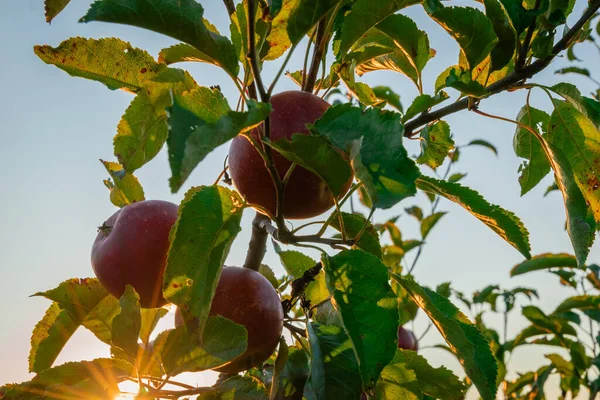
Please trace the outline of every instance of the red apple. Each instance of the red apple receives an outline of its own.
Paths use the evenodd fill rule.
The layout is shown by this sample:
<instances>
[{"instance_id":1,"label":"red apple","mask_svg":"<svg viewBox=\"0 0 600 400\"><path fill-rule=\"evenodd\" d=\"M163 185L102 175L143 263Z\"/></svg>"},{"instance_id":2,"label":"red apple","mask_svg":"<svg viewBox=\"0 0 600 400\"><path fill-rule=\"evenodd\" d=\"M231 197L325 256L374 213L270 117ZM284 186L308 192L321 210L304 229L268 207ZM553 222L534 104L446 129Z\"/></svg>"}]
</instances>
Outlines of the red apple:
<instances>
[{"instance_id":1,"label":"red apple","mask_svg":"<svg viewBox=\"0 0 600 400\"><path fill-rule=\"evenodd\" d=\"M237 189L249 203L258 205L269 211L272 215L276 215L276 194L275 187L261 157L248 140L242 136L237 136L231 143L228 160L230 174ZM309 134L306 124L316 122L330 105L318 96L302 91L287 91L275 95L270 99L274 110L270 115L270 139L274 141L290 139L294 133ZM293 219L309 218L322 214L334 205L333 197L323 180L311 172L301 167L296 167L289 178L285 190L283 213L286 218ZM282 180L292 163L273 150L273 162ZM352 182L352 176L340 194L341 197L346 193ZM260 136L260 129L254 129L250 134L257 140Z\"/></svg>"},{"instance_id":2,"label":"red apple","mask_svg":"<svg viewBox=\"0 0 600 400\"><path fill-rule=\"evenodd\" d=\"M248 346L246 352L224 366L214 369L220 372L234 374L258 365L268 359L277 347L283 329L283 311L279 296L269 281L259 273L251 269L235 267L225 267L222 271L210 310L210 316L219 315L244 326L248 334ZM183 323L183 317L178 307L175 314L175 325L180 327Z\"/></svg>"},{"instance_id":3,"label":"red apple","mask_svg":"<svg viewBox=\"0 0 600 400\"><path fill-rule=\"evenodd\" d=\"M178 216L178 206L169 202L157 200L147 200L128 205L114 213L98 230L98 234L93 245L91 255L92 267L101 284L113 295L118 298L123 294L128 284L133 286L140 297L140 305L145 308L159 307L167 303L162 294L163 279L169 245L169 233Z\"/></svg>"},{"instance_id":4,"label":"red apple","mask_svg":"<svg viewBox=\"0 0 600 400\"><path fill-rule=\"evenodd\" d=\"M408 350L418 351L418 341L416 337L412 331L404 328L401 325L398 329L398 348Z\"/></svg>"}]
</instances>

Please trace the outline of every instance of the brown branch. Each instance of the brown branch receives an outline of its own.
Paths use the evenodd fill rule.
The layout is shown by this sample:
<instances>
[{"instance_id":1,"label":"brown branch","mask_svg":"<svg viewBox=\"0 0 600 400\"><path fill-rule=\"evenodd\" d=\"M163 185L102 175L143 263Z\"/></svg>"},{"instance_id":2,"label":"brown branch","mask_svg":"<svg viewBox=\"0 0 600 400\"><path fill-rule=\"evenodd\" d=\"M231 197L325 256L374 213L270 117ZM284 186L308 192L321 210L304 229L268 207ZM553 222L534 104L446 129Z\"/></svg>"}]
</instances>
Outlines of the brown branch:
<instances>
[{"instance_id":1,"label":"brown branch","mask_svg":"<svg viewBox=\"0 0 600 400\"><path fill-rule=\"evenodd\" d=\"M326 28L327 22L325 17L318 23L316 36L315 41L315 48L314 50L310 68L302 89L304 91L312 93L316 80L320 66L321 62L327 43L325 36L326 32Z\"/></svg>"},{"instance_id":2,"label":"brown branch","mask_svg":"<svg viewBox=\"0 0 600 400\"><path fill-rule=\"evenodd\" d=\"M544 59L539 59L522 69L513 72L502 79L494 83L487 87L489 96L499 93L511 88L514 85L529 78L538 73L548 66L558 54L567 48L583 26L595 13L600 7L600 0L596 0L596 2L589 7L582 16L564 36L555 45L550 55ZM451 114L469 108L470 97L466 97L454 103L431 112L425 112L405 124L404 136L409 138L413 136L416 129Z\"/></svg>"},{"instance_id":3,"label":"brown branch","mask_svg":"<svg viewBox=\"0 0 600 400\"><path fill-rule=\"evenodd\" d=\"M532 37L536 26L537 17L534 16L532 21L529 27L521 47L520 50L515 68L516 70L520 70L524 65L527 58L527 55ZM540 5L540 0L536 0L533 10L537 10Z\"/></svg>"},{"instance_id":4,"label":"brown branch","mask_svg":"<svg viewBox=\"0 0 600 400\"><path fill-rule=\"evenodd\" d=\"M257 57L255 38L256 7L254 0L248 0L248 52L246 56L253 74L255 84L261 99L264 103L269 101L268 95L263 84Z\"/></svg>"},{"instance_id":5,"label":"brown branch","mask_svg":"<svg viewBox=\"0 0 600 400\"><path fill-rule=\"evenodd\" d=\"M252 232L244 265L244 268L248 268L257 271L259 268L266 252L266 246L268 235L266 231L259 226L261 221L264 220L270 221L268 217L258 212L257 211L252 224Z\"/></svg>"},{"instance_id":6,"label":"brown branch","mask_svg":"<svg viewBox=\"0 0 600 400\"><path fill-rule=\"evenodd\" d=\"M299 327L297 327L288 322L284 322L283 325L286 328L292 332L293 332L304 337L307 337L306 331L303 329Z\"/></svg>"},{"instance_id":7,"label":"brown branch","mask_svg":"<svg viewBox=\"0 0 600 400\"><path fill-rule=\"evenodd\" d=\"M223 0L224 4L227 9L228 13L230 16L236 12L235 6L233 0Z\"/></svg>"}]
</instances>

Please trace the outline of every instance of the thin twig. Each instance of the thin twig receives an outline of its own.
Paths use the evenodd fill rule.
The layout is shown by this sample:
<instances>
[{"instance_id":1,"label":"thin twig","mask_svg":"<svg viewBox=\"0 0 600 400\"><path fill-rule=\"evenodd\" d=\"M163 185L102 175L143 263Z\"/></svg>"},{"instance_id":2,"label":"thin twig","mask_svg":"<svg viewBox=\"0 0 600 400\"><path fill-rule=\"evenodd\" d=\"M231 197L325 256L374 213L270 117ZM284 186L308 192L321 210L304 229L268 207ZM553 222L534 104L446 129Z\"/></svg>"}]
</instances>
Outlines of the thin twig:
<instances>
[{"instance_id":1,"label":"thin twig","mask_svg":"<svg viewBox=\"0 0 600 400\"><path fill-rule=\"evenodd\" d=\"M288 322L284 322L283 325L286 328L292 332L293 332L304 337L307 337L306 332L305 330L299 327L297 327Z\"/></svg>"},{"instance_id":2,"label":"thin twig","mask_svg":"<svg viewBox=\"0 0 600 400\"><path fill-rule=\"evenodd\" d=\"M308 92L313 92L314 87L323 55L327 44L326 38L326 32L325 32L327 24L326 18L324 18L318 23L315 44L315 48L314 50L310 68L305 81L303 84L302 90Z\"/></svg>"},{"instance_id":3,"label":"thin twig","mask_svg":"<svg viewBox=\"0 0 600 400\"><path fill-rule=\"evenodd\" d=\"M520 70L524 65L527 58L529 47L536 25L537 17L534 17L529 27L520 50L516 65L516 70ZM537 10L540 5L540 0L536 0L533 10Z\"/></svg>"}]
</instances>

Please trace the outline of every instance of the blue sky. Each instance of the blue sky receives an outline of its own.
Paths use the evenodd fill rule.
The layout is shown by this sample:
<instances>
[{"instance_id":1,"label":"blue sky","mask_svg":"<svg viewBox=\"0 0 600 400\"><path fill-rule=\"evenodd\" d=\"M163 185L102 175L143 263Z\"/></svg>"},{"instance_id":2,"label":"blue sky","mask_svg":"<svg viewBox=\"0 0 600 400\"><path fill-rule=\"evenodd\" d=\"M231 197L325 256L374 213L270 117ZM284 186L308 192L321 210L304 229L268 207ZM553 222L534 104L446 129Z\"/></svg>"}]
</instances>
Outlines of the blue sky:
<instances>
[{"instance_id":1,"label":"blue sky","mask_svg":"<svg viewBox=\"0 0 600 400\"><path fill-rule=\"evenodd\" d=\"M99 83L71 77L61 70L43 63L32 53L35 44L58 45L61 41L73 36L100 38L114 36L124 39L156 56L161 48L174 44L174 40L141 29L104 23L77 24L77 20L84 15L90 2L74 0L50 26L44 22L42 2L38 0L0 1L0 72L3 94L0 98L0 169L3 173L3 188L0 198L0 316L0 384L28 379L27 358L31 330L50 303L41 298L28 298L32 293L51 288L67 278L92 276L89 255L97 227L116 210L109 202L107 189L101 184L107 174L98 159L113 160L112 139L121 116L133 97L123 91L111 91ZM495 144L499 151L499 158L483 148L466 148L454 171L469 173L462 183L520 216L531 233L532 253L572 251L564 228L564 208L558 192L542 197L551 181L550 177L524 197L520 197L517 169L520 163L512 149L513 125L464 112L447 117L457 144L467 144L471 139L482 138ZM495 282L504 287L531 286L539 290L542 300L534 302L548 312L569 292L558 284L556 278L543 273L511 279L508 274L511 267L524 259L519 253L461 208L444 201L439 209L450 212L432 233L415 272L418 282L432 286L449 280L459 290L469 293ZM169 169L165 150L137 173L148 198L179 202L188 187L212 183L220 171L227 149L226 144L216 150L197 168L179 193L172 195L168 187ZM425 91L431 93L436 76L448 66L457 63L458 47L445 32L416 6L404 11L429 33L431 46L438 51L424 72ZM89 334L79 330L58 362L107 356L109 352ZM225 74L211 65L189 64L179 66L189 69L200 85L220 85L232 105L237 101L236 91ZM418 92L405 76L390 72L375 72L363 77L366 83L390 85L400 96L406 108ZM523 104L525 93L503 94L482 102L481 110L513 119ZM243 262L253 213L249 210L244 214L243 229L232 249L228 265L239 265ZM541 350L524 348L514 355L510 365L512 372L539 366L543 360ZM220 0L201 1L205 8L205 16L224 33L228 31L227 15ZM414 203L429 210L429 203L422 195L389 210L376 212L375 219L382 222ZM438 350L426 349L421 352L435 364L445 364L460 373L457 361ZM418 238L418 225L407 215L398 220L405 238ZM550 68L534 80L550 84L564 79L550 72L566 64L558 59ZM580 46L578 53L597 66L598 52L585 52L592 47ZM509 331L514 334L526 324L514 311ZM280 64L276 62L265 65L265 80L270 83ZM290 70L299 70L304 49L302 45L291 60ZM278 271L283 271L271 248L264 261ZM210 383L211 376L197 375L185 377L190 383ZM532 105L548 109L548 100L535 92ZM276 91L296 88L289 79L282 77ZM429 333L421 346L440 341L437 333ZM405 143L411 155L419 152L416 140ZM421 317L416 324L417 335L424 330L427 321ZM600 261L597 245L591 252L590 262ZM585 92L588 82L568 77ZM578 17L585 2L579 3L570 21ZM458 5L475 4L462 1Z\"/></svg>"}]
</instances>

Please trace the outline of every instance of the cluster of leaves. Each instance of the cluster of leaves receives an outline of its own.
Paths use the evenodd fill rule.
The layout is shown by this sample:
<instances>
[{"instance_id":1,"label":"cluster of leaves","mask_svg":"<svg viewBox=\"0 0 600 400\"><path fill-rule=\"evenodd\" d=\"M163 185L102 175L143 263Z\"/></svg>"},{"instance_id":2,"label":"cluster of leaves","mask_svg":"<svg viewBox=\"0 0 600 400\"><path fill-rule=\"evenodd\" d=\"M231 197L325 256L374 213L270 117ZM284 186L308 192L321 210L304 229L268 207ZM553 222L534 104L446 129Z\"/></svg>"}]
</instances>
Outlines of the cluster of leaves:
<instances>
[{"instance_id":1,"label":"cluster of leaves","mask_svg":"<svg viewBox=\"0 0 600 400\"><path fill-rule=\"evenodd\" d=\"M465 305L473 316L476 324L490 342L491 346L499 365L498 383L502 389L506 398L518 398L541 399L546 397L544 385L550 376L555 375L560 377L559 389L563 398L569 396L576 397L584 387L588 390L589 398L593 399L600 391L600 359L598 350L600 346L600 331L596 336L593 329L600 321L600 267L593 264L579 267L576 259L573 255L548 253L536 256L515 266L511 271L511 277L538 271L544 271L558 277L561 284L573 290L576 294L563 300L550 314L533 305L523 306L520 311L530 324L512 338L507 337L509 319L508 314L515 309L517 295L524 295L530 300L538 297L537 290L525 287L519 287L509 290L503 290L497 285L491 285L474 293L471 299L467 299L463 294L450 288L450 284L443 286L444 293L449 296L454 295ZM536 371L520 372L515 379L508 379L508 363L513 353L524 346L551 346L557 350L553 352L544 351L548 364L540 367ZM503 315L503 334L488 326L484 321L484 316L491 312ZM498 299L502 305L498 308Z\"/></svg>"},{"instance_id":2,"label":"cluster of leaves","mask_svg":"<svg viewBox=\"0 0 600 400\"><path fill-rule=\"evenodd\" d=\"M567 60L570 61L570 65L564 68L558 69L554 73L562 75L567 74L576 74L584 77L595 85L595 89L591 90L591 96L600 102L600 81L598 81L598 77L594 74L594 70L590 71L590 69L586 68L582 59L578 58L574 49L582 47L580 46L574 45L567 50ZM585 43L596 48L596 49L600 55L600 13L596 13L585 25L584 29L578 37L577 43Z\"/></svg>"},{"instance_id":3,"label":"cluster of leaves","mask_svg":"<svg viewBox=\"0 0 600 400\"><path fill-rule=\"evenodd\" d=\"M540 258L531 258L528 232L519 218L459 182L464 174L444 175L440 180L421 173L418 163L435 170L447 160L458 161L461 146L455 146L449 124L440 119L454 110L451 105L430 111L450 99L449 90L460 92L456 103L476 110L481 99L507 89L544 90L554 100L552 116L526 104L516 121L515 153L524 160L519 179L524 195L552 170L566 205L568 230L580 269L588 268L598 281L597 270L585 264L600 218L599 166L600 104L566 83L550 87L522 83L575 41L583 40L578 25L555 43L556 32L573 8L573 1L551 0L521 3L509 0L484 0L485 9L446 6L437 0L414 1L372 0L302 0L225 2L231 18L229 38L204 18L204 8L194 0L96 0L81 22L102 21L136 26L170 36L182 42L161 51L157 59L119 39L70 38L56 47L36 45L35 52L42 60L71 74L136 94L119 123L114 141L115 162L102 162L110 177L105 182L112 202L120 208L144 198L144 191L133 173L153 159L166 144L171 171L170 188L176 193L207 154L237 135L246 135L270 116L271 105L258 101L252 91L263 92L260 66L287 53L288 57L306 36L315 49L311 68L287 74L303 88L317 94L346 93L354 101L332 105L310 128L311 133L275 143L261 137L262 143L322 178L335 195L352 172L358 181L340 205L357 189L371 211L390 208L421 191L433 202L429 216L416 206L405 210L421 223L421 239L404 240L395 220L373 226L367 216L334 210L315 237L321 238L329 226L354 241L333 256L324 252L319 262L295 250L276 248L287 276L279 280L267 266L260 269L290 305L285 323L295 340L291 346L282 340L278 351L269 362L240 376L226 377L210 388L185 388L169 397L197 395L201 398L230 398L238 394L253 398L357 399L364 395L381 399L460 399L472 384L483 399L494 399L506 372L505 354L536 335L555 335L550 339L571 351L572 365L553 357L550 366L509 393L517 393L528 385L539 391L540 377L559 371L572 393L582 384L593 390L598 384L582 376L596 361L566 338L577 308L597 318L597 298L574 299L554 316L530 308L525 314L533 325L520 341L500 343L478 317L473 324L449 299L450 285L442 285L435 291L417 284L410 275L426 238L444 213L435 211L441 197L456 203L476 217L537 266ZM208 313L223 264L237 235L245 202L235 191L216 185L190 188L182 202L172 234L162 294L199 324L193 333L184 327L161 332L150 342L151 333L165 309L141 310L135 290L128 289L120 300L114 299L94 280L71 280L41 294L53 303L33 332L29 369L38 375L29 382L0 388L3 398L112 398L123 381L133 380L140 385L140 397L162 397L162 388L177 374L220 367L246 351L247 333L243 327ZM416 352L397 350L397 327L415 318L419 308L429 317L467 373L466 385L445 368L433 368ZM431 94L425 93L422 72L435 53L427 34L399 10L417 4L460 45L458 62L441 73ZM52 366L59 353L78 326L84 326L111 347L112 358ZM224 70L239 90L238 108L232 109L218 87L201 87L187 71L171 67L179 62L204 62ZM419 94L405 109L389 87L371 87L356 78L377 69L399 72L415 84ZM533 294L525 289L501 292L493 286L479 293L472 303L493 302L502 295L508 308L517 293ZM402 144L403 136L418 136L422 153L413 161ZM70 2L66 0L46 0L46 15L49 22ZM401 264L410 250L418 249L411 268L403 272ZM335 60L329 66L320 59L330 44ZM392 244L382 246L378 234L388 232ZM468 143L496 149L483 139ZM340 150L349 155L350 163L341 162ZM322 64L321 78L311 82ZM600 6L591 1L589 11ZM568 272L558 274L568 282Z\"/></svg>"}]
</instances>

